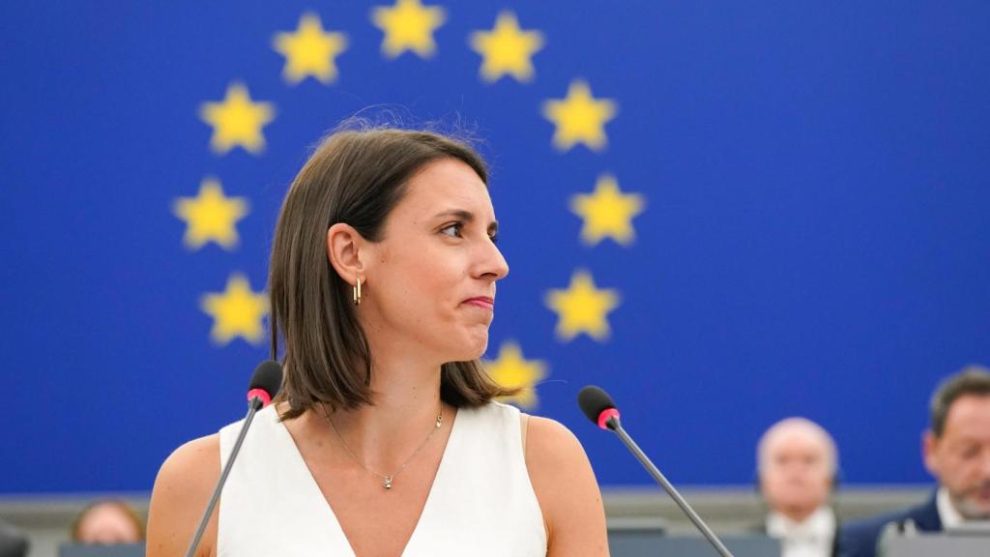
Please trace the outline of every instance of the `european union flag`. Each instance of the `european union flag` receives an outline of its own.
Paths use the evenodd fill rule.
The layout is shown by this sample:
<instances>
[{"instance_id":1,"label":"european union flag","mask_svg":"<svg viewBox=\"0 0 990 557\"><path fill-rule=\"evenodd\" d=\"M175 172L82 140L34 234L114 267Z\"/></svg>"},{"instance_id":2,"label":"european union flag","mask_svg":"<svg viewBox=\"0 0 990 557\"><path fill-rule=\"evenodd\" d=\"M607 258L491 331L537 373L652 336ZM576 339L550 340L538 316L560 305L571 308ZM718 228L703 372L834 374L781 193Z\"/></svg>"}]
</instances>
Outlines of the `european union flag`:
<instances>
[{"instance_id":1,"label":"european union flag","mask_svg":"<svg viewBox=\"0 0 990 557\"><path fill-rule=\"evenodd\" d=\"M493 170L490 185L511 274L499 287L499 304L486 361L496 380L523 389L511 403L563 422L580 437L604 487L648 484L637 463L585 422L575 404L576 392L588 382L607 387L623 407L626 424L674 481L684 484L741 484L753 477L755 441L766 426L788 415L808 416L834 433L851 483L927 482L916 448L926 423L926 400L937 379L969 363L990 363L990 102L990 42L985 40L990 5L979 3L861 3L821 6L806 3L374 0L359 2L8 3L4 7L2 176L4 429L0 494L150 490L158 466L174 447L241 417L246 380L257 362L267 357L267 256L280 200L312 145L353 114L408 127L433 126L475 135Z\"/></svg>"}]
</instances>

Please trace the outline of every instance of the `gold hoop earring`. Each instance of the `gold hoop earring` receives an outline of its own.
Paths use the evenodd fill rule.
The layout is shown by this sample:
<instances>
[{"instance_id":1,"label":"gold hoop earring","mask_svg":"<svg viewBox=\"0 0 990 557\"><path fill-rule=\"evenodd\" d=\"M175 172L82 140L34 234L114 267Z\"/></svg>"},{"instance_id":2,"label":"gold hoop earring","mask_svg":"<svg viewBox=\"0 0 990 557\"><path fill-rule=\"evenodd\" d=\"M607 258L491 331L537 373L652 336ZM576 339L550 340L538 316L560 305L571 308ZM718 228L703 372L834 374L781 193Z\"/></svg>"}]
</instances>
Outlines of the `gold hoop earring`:
<instances>
[{"instance_id":1,"label":"gold hoop earring","mask_svg":"<svg viewBox=\"0 0 990 557\"><path fill-rule=\"evenodd\" d=\"M356 283L353 287L353 301L355 305L360 305L362 298L362 292L361 288L362 284L360 278L357 278Z\"/></svg>"}]
</instances>

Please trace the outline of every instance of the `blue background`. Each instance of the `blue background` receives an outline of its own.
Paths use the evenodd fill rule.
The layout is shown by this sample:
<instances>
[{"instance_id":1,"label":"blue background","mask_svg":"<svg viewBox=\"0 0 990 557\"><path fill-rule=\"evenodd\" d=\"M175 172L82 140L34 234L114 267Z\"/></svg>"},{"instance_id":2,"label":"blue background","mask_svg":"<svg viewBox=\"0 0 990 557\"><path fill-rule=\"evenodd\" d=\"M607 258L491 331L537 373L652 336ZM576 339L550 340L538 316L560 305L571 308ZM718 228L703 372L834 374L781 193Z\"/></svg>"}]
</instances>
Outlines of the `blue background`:
<instances>
[{"instance_id":1,"label":"blue background","mask_svg":"<svg viewBox=\"0 0 990 557\"><path fill-rule=\"evenodd\" d=\"M0 90L0 219L4 403L0 493L150 490L158 465L177 445L242 417L245 380L267 350L238 339L223 347L210 343L211 318L197 307L201 294L222 291L231 272L244 272L256 291L264 285L268 247L281 198L312 144L343 117L383 104L413 123L435 120L465 123L487 141L481 148L493 167L491 189L512 274L501 284L489 355L508 339L550 367L535 412L563 421L582 439L603 485L646 485L649 479L615 441L586 422L573 403L579 387L592 382L608 387L621 405L626 426L673 481L683 484L743 484L754 475L754 444L765 427L787 415L807 415L835 434L847 484L929 482L919 455L928 397L937 380L969 363L990 363L990 75L990 5L985 2L664 2L446 2L447 22L435 32L438 54L427 61L407 52L393 61L380 54L381 33L368 19L372 4L337 2L4 3L0 15L4 85ZM219 177L227 194L249 198L252 212L238 224L240 248L227 252L213 244L192 252L181 245L185 226L170 210L175 198L194 196L204 176ZM239 148L220 156L209 150L210 128L197 117L200 103L220 100L230 82L243 80L254 99L274 102L277 116L264 130L268 148L258 157ZM274 33L294 30L305 10L320 14L324 28L348 33L349 47L337 60L341 78L329 87L310 79L292 87L280 78L284 59L270 47ZM491 85L478 79L481 58L466 45L471 31L490 30L500 9L513 9L524 29L540 29L547 43L533 58L537 77L527 85L506 77ZM542 301L548 290L564 288L576 268L590 270L598 286L618 289L623 304L608 316L613 334L606 343L582 336L565 343L553 336L557 317ZM637 241L627 248L607 239L593 248L579 242L581 220L568 209L572 194L590 193L599 174L614 173L623 190L644 195L647 209L634 220ZM594 95L618 102L619 115L607 125L608 147L599 153L580 146L562 153L551 146L554 125L540 115L543 101L563 98L571 80L587 79Z\"/></svg>"}]
</instances>

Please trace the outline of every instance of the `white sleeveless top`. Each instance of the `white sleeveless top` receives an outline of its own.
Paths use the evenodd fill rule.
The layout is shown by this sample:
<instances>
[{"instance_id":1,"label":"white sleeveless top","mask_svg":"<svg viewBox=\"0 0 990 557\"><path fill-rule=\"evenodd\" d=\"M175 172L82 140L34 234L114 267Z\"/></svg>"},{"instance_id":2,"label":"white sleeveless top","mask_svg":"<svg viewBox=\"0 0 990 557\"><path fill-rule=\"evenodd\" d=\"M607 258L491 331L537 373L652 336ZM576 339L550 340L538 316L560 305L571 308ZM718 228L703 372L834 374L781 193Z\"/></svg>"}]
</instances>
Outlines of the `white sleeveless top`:
<instances>
[{"instance_id":1,"label":"white sleeveless top","mask_svg":"<svg viewBox=\"0 0 990 557\"><path fill-rule=\"evenodd\" d=\"M477 409L459 408L438 471L414 531L401 555L405 557L485 556L546 557L547 541L541 510L529 478L522 445L519 409L493 402ZM337 519L320 490L285 426L279 421L273 405L257 413L224 488L219 508L218 557L303 556L311 555L356 557ZM221 467L225 466L243 421L226 426L220 432Z\"/></svg>"}]
</instances>

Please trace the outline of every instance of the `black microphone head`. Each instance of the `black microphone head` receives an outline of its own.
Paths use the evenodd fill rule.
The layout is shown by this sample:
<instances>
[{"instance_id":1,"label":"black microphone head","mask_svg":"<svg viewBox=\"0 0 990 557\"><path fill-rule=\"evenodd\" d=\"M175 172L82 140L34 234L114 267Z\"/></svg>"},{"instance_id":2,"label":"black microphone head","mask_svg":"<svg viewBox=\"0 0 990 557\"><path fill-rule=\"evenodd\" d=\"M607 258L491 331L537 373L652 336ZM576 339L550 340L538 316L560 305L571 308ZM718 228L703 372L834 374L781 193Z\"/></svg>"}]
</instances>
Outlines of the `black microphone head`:
<instances>
[{"instance_id":1,"label":"black microphone head","mask_svg":"<svg viewBox=\"0 0 990 557\"><path fill-rule=\"evenodd\" d=\"M275 396L279 391L281 387L283 375L282 367L278 362L271 360L267 360L258 365L251 378L249 389L249 393L259 390L264 391L268 396L269 400Z\"/></svg>"},{"instance_id":2,"label":"black microphone head","mask_svg":"<svg viewBox=\"0 0 990 557\"><path fill-rule=\"evenodd\" d=\"M613 417L618 418L618 413L612 399L605 391L598 387L593 385L589 385L581 389L578 396L578 402L581 409L587 418L600 427L609 429L603 420L603 416L607 411L611 410L605 418L606 419Z\"/></svg>"}]
</instances>

